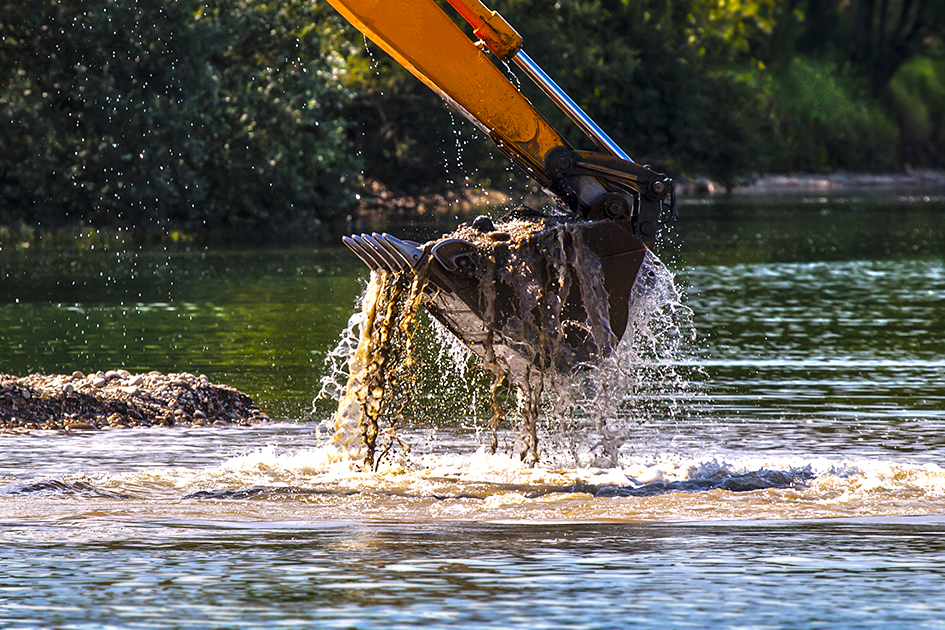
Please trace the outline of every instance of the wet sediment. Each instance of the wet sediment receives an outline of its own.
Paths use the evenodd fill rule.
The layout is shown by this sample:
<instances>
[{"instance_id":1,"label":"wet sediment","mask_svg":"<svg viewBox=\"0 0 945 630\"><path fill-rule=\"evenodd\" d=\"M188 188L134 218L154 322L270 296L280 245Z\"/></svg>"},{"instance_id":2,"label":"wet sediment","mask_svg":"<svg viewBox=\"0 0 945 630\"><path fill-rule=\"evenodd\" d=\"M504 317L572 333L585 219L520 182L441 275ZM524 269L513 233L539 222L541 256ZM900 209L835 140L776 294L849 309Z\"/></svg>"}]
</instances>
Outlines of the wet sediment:
<instances>
[{"instance_id":1,"label":"wet sediment","mask_svg":"<svg viewBox=\"0 0 945 630\"><path fill-rule=\"evenodd\" d=\"M417 400L424 398L422 357L412 357L411 346L423 347L425 342L414 335L432 332L431 339L444 345L433 361L451 360L459 379L470 382L465 370L471 359L479 368L484 388L471 398L470 418L486 411L493 455L499 448L499 425L509 429L503 450L534 466L544 457L539 438L555 452L567 452L573 460L616 466L621 445L651 413L666 414L664 390L683 391L687 386L677 360L694 331L670 272L641 242L637 250L608 246L619 239L594 224L572 223L522 209L499 223L478 220L423 246L429 255L413 268L393 270L369 263L373 272L358 314L352 317L332 358L333 370L321 393L340 402L333 421L334 441L366 469L375 469L398 448L407 462L410 446L398 437L398 430L419 419ZM460 243L436 257L434 247L452 241ZM417 314L426 309L431 327L417 325ZM608 274L597 251L607 251ZM612 294L606 283L608 276L616 281Z\"/></svg>"},{"instance_id":2,"label":"wet sediment","mask_svg":"<svg viewBox=\"0 0 945 630\"><path fill-rule=\"evenodd\" d=\"M271 420L249 396L229 386L211 383L204 375L150 372L135 375L125 370L111 370L87 375L81 372L65 375L34 374L23 377L0 375L0 430L91 430L123 427L229 425L245 426Z\"/></svg>"},{"instance_id":3,"label":"wet sediment","mask_svg":"<svg viewBox=\"0 0 945 630\"><path fill-rule=\"evenodd\" d=\"M362 314L357 349L349 359L349 378L335 418L335 441L356 456L362 456L366 468L372 468L397 446L409 450L396 436L396 430L401 423L408 400L403 394L414 387L412 339L416 329L416 319L426 282L412 273L391 274L376 272L362 300Z\"/></svg>"}]
</instances>

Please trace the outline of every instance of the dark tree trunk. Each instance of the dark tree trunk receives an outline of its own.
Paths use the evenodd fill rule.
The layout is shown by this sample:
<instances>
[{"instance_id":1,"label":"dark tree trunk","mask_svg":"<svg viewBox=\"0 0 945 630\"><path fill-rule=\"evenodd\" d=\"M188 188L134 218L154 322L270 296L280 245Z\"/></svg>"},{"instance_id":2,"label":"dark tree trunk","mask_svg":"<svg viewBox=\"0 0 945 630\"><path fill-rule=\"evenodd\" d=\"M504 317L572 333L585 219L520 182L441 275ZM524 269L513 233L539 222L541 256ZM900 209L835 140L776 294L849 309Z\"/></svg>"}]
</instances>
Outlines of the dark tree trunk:
<instances>
[{"instance_id":1,"label":"dark tree trunk","mask_svg":"<svg viewBox=\"0 0 945 630\"><path fill-rule=\"evenodd\" d=\"M921 51L927 37L935 33L940 33L945 17L945 12L940 5L941 0L857 0L853 3L854 45L853 63L861 69L868 78L872 94L878 94L885 90L897 70L907 61Z\"/></svg>"}]
</instances>

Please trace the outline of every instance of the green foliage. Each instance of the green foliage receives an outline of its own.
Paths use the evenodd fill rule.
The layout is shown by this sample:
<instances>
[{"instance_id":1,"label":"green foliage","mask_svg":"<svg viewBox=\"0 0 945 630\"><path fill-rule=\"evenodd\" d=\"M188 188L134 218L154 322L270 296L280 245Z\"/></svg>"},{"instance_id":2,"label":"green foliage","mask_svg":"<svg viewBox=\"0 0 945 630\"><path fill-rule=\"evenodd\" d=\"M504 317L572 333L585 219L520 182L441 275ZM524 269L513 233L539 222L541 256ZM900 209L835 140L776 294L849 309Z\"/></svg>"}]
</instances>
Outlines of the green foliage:
<instances>
[{"instance_id":1,"label":"green foliage","mask_svg":"<svg viewBox=\"0 0 945 630\"><path fill-rule=\"evenodd\" d=\"M322 48L323 6L303 0L263 3L244 0L137 0L44 0L36 3L9 2L0 9L0 203L8 218L47 225L77 220L109 225L161 228L167 224L185 228L244 233L309 232L347 203L358 166L349 153L341 109L348 95L339 82L344 73L338 55Z\"/></svg>"},{"instance_id":2,"label":"green foliage","mask_svg":"<svg viewBox=\"0 0 945 630\"><path fill-rule=\"evenodd\" d=\"M741 55L751 55L755 51L766 46L779 22L783 19L784 4L771 0L697 0L692 6L687 21L687 29L693 42L698 44L700 55L705 55L724 62Z\"/></svg>"},{"instance_id":3,"label":"green foliage","mask_svg":"<svg viewBox=\"0 0 945 630\"><path fill-rule=\"evenodd\" d=\"M772 170L820 171L838 168L853 170L895 169L898 165L898 134L893 121L857 78L837 64L799 59L766 65L763 58L773 59L791 49L809 26L798 6L766 0L632 0L572 0L550 4L541 0L496 0L490 4L523 34L525 50L633 157L675 175L707 175L729 186L745 175ZM491 143L482 138L465 145L471 126L447 118L448 108L377 49L369 56L355 48L350 67L359 70L353 87L359 94L351 111L361 133L367 174L405 191L444 186L444 157L455 151L449 131L461 137L467 171L480 178L501 179L493 169L498 155L481 149ZM591 148L579 130L533 86L523 80L522 90L574 146Z\"/></svg>"},{"instance_id":4,"label":"green foliage","mask_svg":"<svg viewBox=\"0 0 945 630\"><path fill-rule=\"evenodd\" d=\"M892 80L891 87L893 107L903 133L903 161L910 164L920 164L932 162L945 163L945 59L923 58L915 59L901 68Z\"/></svg>"},{"instance_id":5,"label":"green foliage","mask_svg":"<svg viewBox=\"0 0 945 630\"><path fill-rule=\"evenodd\" d=\"M674 174L704 174L729 182L739 173L756 169L757 143L762 134L763 117L754 115L760 105L750 86L726 69L740 53L741 37L753 36L760 29L743 25L739 35L713 32L706 25L708 3L701 0L671 2L664 0L574 0L556 3L552 9L540 0L505 0L501 13L522 32L528 52L633 158ZM554 108L543 107L544 113L578 147L588 143L570 122ZM545 105L546 99L531 89L533 103Z\"/></svg>"},{"instance_id":6,"label":"green foliage","mask_svg":"<svg viewBox=\"0 0 945 630\"><path fill-rule=\"evenodd\" d=\"M461 186L467 178L487 186L502 186L508 183L511 170L508 162L479 131L445 103L433 92L352 27L346 24L340 28L347 41L343 48L345 52L346 85L355 95L344 111L351 124L351 136L364 163L364 174L369 179L380 181L393 190L413 194L431 191L439 193L449 188Z\"/></svg>"},{"instance_id":7,"label":"green foliage","mask_svg":"<svg viewBox=\"0 0 945 630\"><path fill-rule=\"evenodd\" d=\"M760 82L770 94L774 133L769 151L773 154L773 165L776 170L796 170L810 172L823 172L836 169L877 171L897 169L899 132L894 122L854 79L829 65L799 58L781 71L760 77Z\"/></svg>"}]
</instances>

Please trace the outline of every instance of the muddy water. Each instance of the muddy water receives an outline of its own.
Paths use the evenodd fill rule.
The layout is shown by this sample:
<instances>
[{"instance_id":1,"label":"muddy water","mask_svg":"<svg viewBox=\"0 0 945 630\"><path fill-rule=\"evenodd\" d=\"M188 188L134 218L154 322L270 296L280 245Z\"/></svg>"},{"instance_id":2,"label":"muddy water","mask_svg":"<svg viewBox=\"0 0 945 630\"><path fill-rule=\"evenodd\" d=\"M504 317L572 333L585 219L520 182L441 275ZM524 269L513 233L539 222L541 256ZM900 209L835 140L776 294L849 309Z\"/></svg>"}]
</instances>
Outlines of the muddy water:
<instances>
[{"instance_id":1,"label":"muddy water","mask_svg":"<svg viewBox=\"0 0 945 630\"><path fill-rule=\"evenodd\" d=\"M18 627L478 627L945 627L945 561L945 203L917 200L891 206L810 201L792 206L687 209L662 253L691 312L695 341L674 355L671 382L642 386L617 425L623 429L616 464L596 450L572 451L600 425L578 423L565 434L545 426L543 459L533 468L503 448L493 455L479 387L456 388L453 367L427 377L450 385L420 391L416 420L398 433L411 450L388 458L376 472L364 472L331 443L324 424L331 410L308 411L325 373L324 360L354 308L366 274L333 252L252 252L63 254L49 278L27 252L6 258L1 332L5 372L119 367L194 371L236 385L276 407L277 424L251 429L204 428L0 435L0 627ZM506 429L499 446L515 440Z\"/></svg>"}]
</instances>

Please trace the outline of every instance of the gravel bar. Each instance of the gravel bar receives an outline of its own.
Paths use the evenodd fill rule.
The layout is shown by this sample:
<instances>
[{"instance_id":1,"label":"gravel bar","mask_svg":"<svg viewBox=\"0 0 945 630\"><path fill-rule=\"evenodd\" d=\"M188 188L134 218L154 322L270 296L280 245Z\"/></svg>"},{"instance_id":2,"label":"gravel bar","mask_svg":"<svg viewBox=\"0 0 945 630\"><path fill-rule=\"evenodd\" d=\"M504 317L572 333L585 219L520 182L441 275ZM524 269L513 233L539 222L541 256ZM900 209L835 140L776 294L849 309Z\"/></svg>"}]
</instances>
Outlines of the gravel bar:
<instances>
[{"instance_id":1,"label":"gravel bar","mask_svg":"<svg viewBox=\"0 0 945 630\"><path fill-rule=\"evenodd\" d=\"M23 377L0 375L0 430L57 430L72 431L144 426L175 426L232 425L243 426L270 421L249 396L229 386L210 383L206 376L183 373L164 374L157 372L133 374L125 370L112 370L87 375L78 371L68 375L52 375L34 374Z\"/></svg>"}]
</instances>

